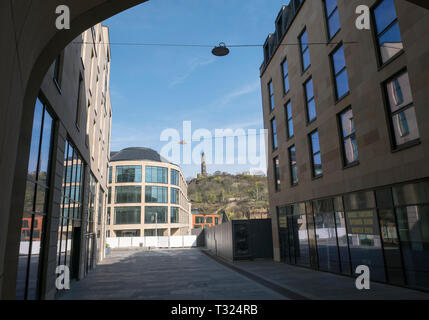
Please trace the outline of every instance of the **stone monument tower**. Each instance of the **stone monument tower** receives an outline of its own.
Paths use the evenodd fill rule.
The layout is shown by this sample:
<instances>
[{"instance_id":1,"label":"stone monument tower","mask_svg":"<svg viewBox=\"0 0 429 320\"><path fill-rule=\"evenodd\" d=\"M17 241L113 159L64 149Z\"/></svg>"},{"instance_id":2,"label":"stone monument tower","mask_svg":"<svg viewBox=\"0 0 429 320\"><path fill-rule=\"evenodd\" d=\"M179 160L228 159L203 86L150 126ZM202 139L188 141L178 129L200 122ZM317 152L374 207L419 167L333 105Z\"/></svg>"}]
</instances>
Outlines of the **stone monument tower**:
<instances>
[{"instance_id":1,"label":"stone monument tower","mask_svg":"<svg viewBox=\"0 0 429 320\"><path fill-rule=\"evenodd\" d=\"M201 156L201 175L203 176L207 176L206 159L205 153L203 152Z\"/></svg>"}]
</instances>

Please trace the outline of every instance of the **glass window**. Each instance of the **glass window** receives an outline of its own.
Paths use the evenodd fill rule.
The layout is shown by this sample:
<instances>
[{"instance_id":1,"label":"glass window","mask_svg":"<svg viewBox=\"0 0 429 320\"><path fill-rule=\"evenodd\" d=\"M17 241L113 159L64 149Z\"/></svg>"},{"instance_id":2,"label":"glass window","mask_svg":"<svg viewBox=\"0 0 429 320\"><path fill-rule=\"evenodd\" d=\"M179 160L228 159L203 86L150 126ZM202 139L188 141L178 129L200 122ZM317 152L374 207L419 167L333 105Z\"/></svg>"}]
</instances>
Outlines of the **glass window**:
<instances>
[{"instance_id":1,"label":"glass window","mask_svg":"<svg viewBox=\"0 0 429 320\"><path fill-rule=\"evenodd\" d=\"M331 58L332 63L334 71L335 81L336 95L336 99L338 100L345 96L349 91L348 77L347 73L345 57L344 52L344 48L342 45L332 53Z\"/></svg>"},{"instance_id":2,"label":"glass window","mask_svg":"<svg viewBox=\"0 0 429 320\"><path fill-rule=\"evenodd\" d=\"M151 224L168 223L167 218L167 213L168 207L164 206L166 207L145 207L145 224Z\"/></svg>"},{"instance_id":3,"label":"glass window","mask_svg":"<svg viewBox=\"0 0 429 320\"><path fill-rule=\"evenodd\" d=\"M321 154L319 140L319 136L318 131L316 131L311 134L310 135L310 140L312 156L312 161L313 177L318 177L322 175L323 174L322 165Z\"/></svg>"},{"instance_id":4,"label":"glass window","mask_svg":"<svg viewBox=\"0 0 429 320\"><path fill-rule=\"evenodd\" d=\"M151 183L162 183L167 184L168 182L168 170L167 168L159 167L146 166L146 182Z\"/></svg>"},{"instance_id":5,"label":"glass window","mask_svg":"<svg viewBox=\"0 0 429 320\"><path fill-rule=\"evenodd\" d=\"M342 197L337 197L333 199L335 213L336 227L337 238L338 242L339 254L341 265L341 273L349 275L351 274L351 264L349 252L348 247L348 236L346 226L345 214L344 209Z\"/></svg>"},{"instance_id":6,"label":"glass window","mask_svg":"<svg viewBox=\"0 0 429 320\"><path fill-rule=\"evenodd\" d=\"M298 171L296 159L296 150L295 146L292 146L289 150L290 171L291 173L291 181L292 185L294 185L298 183Z\"/></svg>"},{"instance_id":7,"label":"glass window","mask_svg":"<svg viewBox=\"0 0 429 320\"><path fill-rule=\"evenodd\" d=\"M112 173L113 167L109 167L109 181L107 182L112 183Z\"/></svg>"},{"instance_id":8,"label":"glass window","mask_svg":"<svg viewBox=\"0 0 429 320\"><path fill-rule=\"evenodd\" d=\"M116 207L114 208L115 212L115 218L114 223L115 225L136 224L141 224L141 207Z\"/></svg>"},{"instance_id":9,"label":"glass window","mask_svg":"<svg viewBox=\"0 0 429 320\"><path fill-rule=\"evenodd\" d=\"M177 207L171 207L170 212L170 223L179 223L179 208Z\"/></svg>"},{"instance_id":10,"label":"glass window","mask_svg":"<svg viewBox=\"0 0 429 320\"><path fill-rule=\"evenodd\" d=\"M179 171L174 169L171 169L171 184L178 186L179 186Z\"/></svg>"},{"instance_id":11,"label":"glass window","mask_svg":"<svg viewBox=\"0 0 429 320\"><path fill-rule=\"evenodd\" d=\"M352 270L354 271L358 265L365 265L369 267L371 272L371 279L384 282L386 281L385 271L380 234L379 229L378 216L375 209L370 209L367 207L373 203L374 195L372 191L344 197L346 213L346 221L351 260L352 264ZM363 209L351 210L348 209L354 207Z\"/></svg>"},{"instance_id":12,"label":"glass window","mask_svg":"<svg viewBox=\"0 0 429 320\"><path fill-rule=\"evenodd\" d=\"M381 62L385 63L399 53L403 49L403 45L400 32L396 11L394 0L383 0L375 7L373 12L374 18L376 25L376 34L378 41L379 45L379 49L381 57Z\"/></svg>"},{"instance_id":13,"label":"glass window","mask_svg":"<svg viewBox=\"0 0 429 320\"><path fill-rule=\"evenodd\" d=\"M391 126L393 129L394 143L394 147L397 147L407 143L415 141L419 139L419 133L411 89L409 79L408 72L405 72L386 83L386 90L388 98Z\"/></svg>"},{"instance_id":14,"label":"glass window","mask_svg":"<svg viewBox=\"0 0 429 320\"><path fill-rule=\"evenodd\" d=\"M293 117L292 112L292 104L290 100L285 106L286 111L287 129L288 138L292 138L294 135Z\"/></svg>"},{"instance_id":15,"label":"glass window","mask_svg":"<svg viewBox=\"0 0 429 320\"><path fill-rule=\"evenodd\" d=\"M338 254L337 238L336 233L336 225L335 216L332 199L315 201L314 202L314 215L316 231L317 247L319 262L319 266L320 270L335 272L340 272L340 262Z\"/></svg>"},{"instance_id":16,"label":"glass window","mask_svg":"<svg viewBox=\"0 0 429 320\"><path fill-rule=\"evenodd\" d=\"M308 41L308 37L307 30L305 30L299 38L300 47L301 51L302 65L302 70L305 71L308 69L311 63L310 58L309 48Z\"/></svg>"},{"instance_id":17,"label":"glass window","mask_svg":"<svg viewBox=\"0 0 429 320\"><path fill-rule=\"evenodd\" d=\"M329 39L332 39L340 29L340 22L338 9L337 4L337 0L325 0L325 5L327 21L329 34Z\"/></svg>"},{"instance_id":18,"label":"glass window","mask_svg":"<svg viewBox=\"0 0 429 320\"><path fill-rule=\"evenodd\" d=\"M272 140L273 150L276 150L278 148L277 131L275 118L271 120L271 124Z\"/></svg>"},{"instance_id":19,"label":"glass window","mask_svg":"<svg viewBox=\"0 0 429 320\"><path fill-rule=\"evenodd\" d=\"M116 186L115 189L115 203L119 204L122 203L141 203L141 186Z\"/></svg>"},{"instance_id":20,"label":"glass window","mask_svg":"<svg viewBox=\"0 0 429 320\"><path fill-rule=\"evenodd\" d=\"M213 223L213 217L206 217L206 222L204 223L211 224Z\"/></svg>"},{"instance_id":21,"label":"glass window","mask_svg":"<svg viewBox=\"0 0 429 320\"><path fill-rule=\"evenodd\" d=\"M39 271L40 259L44 243L42 242L47 211L47 204L46 200L50 190L49 175L50 177L52 146L52 139L54 131L54 121L52 117L46 109L46 105L38 98L35 105L28 169L27 182L24 201L24 211L22 217L20 246L17 272L16 291L16 299L39 299Z\"/></svg>"},{"instance_id":22,"label":"glass window","mask_svg":"<svg viewBox=\"0 0 429 320\"><path fill-rule=\"evenodd\" d=\"M108 187L108 204L111 204L112 194L112 187Z\"/></svg>"},{"instance_id":23,"label":"glass window","mask_svg":"<svg viewBox=\"0 0 429 320\"><path fill-rule=\"evenodd\" d=\"M145 194L145 202L148 203L167 203L168 201L168 189L167 187L147 186L146 185Z\"/></svg>"},{"instance_id":24,"label":"glass window","mask_svg":"<svg viewBox=\"0 0 429 320\"><path fill-rule=\"evenodd\" d=\"M274 169L274 177L275 189L276 191L280 191L280 182L281 184L280 177L280 169L279 158L277 157L273 159Z\"/></svg>"},{"instance_id":25,"label":"glass window","mask_svg":"<svg viewBox=\"0 0 429 320\"><path fill-rule=\"evenodd\" d=\"M141 182L142 180L142 167L140 166L117 166L116 169L116 182L119 183L137 182Z\"/></svg>"},{"instance_id":26,"label":"glass window","mask_svg":"<svg viewBox=\"0 0 429 320\"><path fill-rule=\"evenodd\" d=\"M274 92L272 79L268 84L269 101L270 112L274 110L275 106L274 101Z\"/></svg>"},{"instance_id":27,"label":"glass window","mask_svg":"<svg viewBox=\"0 0 429 320\"><path fill-rule=\"evenodd\" d=\"M171 188L171 198L170 202L173 204L178 204L179 202L179 189L173 188Z\"/></svg>"},{"instance_id":28,"label":"glass window","mask_svg":"<svg viewBox=\"0 0 429 320\"><path fill-rule=\"evenodd\" d=\"M316 108L314 94L313 82L311 78L304 84L305 90L306 99L307 111L307 116L308 122L311 122L316 119Z\"/></svg>"},{"instance_id":29,"label":"glass window","mask_svg":"<svg viewBox=\"0 0 429 320\"><path fill-rule=\"evenodd\" d=\"M426 290L429 290L429 273L428 269L429 253L429 205L415 205L396 208L396 212L399 230L399 237L401 242L406 278L408 285Z\"/></svg>"},{"instance_id":30,"label":"glass window","mask_svg":"<svg viewBox=\"0 0 429 320\"><path fill-rule=\"evenodd\" d=\"M288 73L288 64L286 59L285 59L282 64L282 72L283 78L284 92L285 94L289 92L290 88L289 78Z\"/></svg>"},{"instance_id":31,"label":"glass window","mask_svg":"<svg viewBox=\"0 0 429 320\"><path fill-rule=\"evenodd\" d=\"M358 161L359 157L358 158L358 153L356 137L354 125L353 113L351 108L350 108L340 114L340 119L341 131L342 135L344 164L346 166L354 163Z\"/></svg>"}]
</instances>

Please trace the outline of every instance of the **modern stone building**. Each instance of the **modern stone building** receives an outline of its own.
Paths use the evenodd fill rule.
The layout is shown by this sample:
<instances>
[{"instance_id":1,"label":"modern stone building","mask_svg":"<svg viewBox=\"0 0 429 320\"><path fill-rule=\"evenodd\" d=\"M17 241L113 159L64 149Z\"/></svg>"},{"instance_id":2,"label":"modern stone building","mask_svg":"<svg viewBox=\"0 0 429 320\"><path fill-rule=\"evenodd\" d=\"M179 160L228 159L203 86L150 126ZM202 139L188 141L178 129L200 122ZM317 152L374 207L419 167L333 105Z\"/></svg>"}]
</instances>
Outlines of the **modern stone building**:
<instances>
[{"instance_id":1,"label":"modern stone building","mask_svg":"<svg viewBox=\"0 0 429 320\"><path fill-rule=\"evenodd\" d=\"M283 6L275 22L276 31L268 36L264 48L264 60L261 69L264 123L271 137L268 148L269 162L268 174L271 212L275 213L272 219L275 260L351 276L359 265L369 265L373 280L397 285L429 290L429 165L429 108L429 11L402 0L292 0L288 6ZM358 16L355 12L358 5L366 5L370 8L371 30L358 30L355 23Z\"/></svg>"},{"instance_id":2,"label":"modern stone building","mask_svg":"<svg viewBox=\"0 0 429 320\"><path fill-rule=\"evenodd\" d=\"M9 291L8 296L20 299L53 298L56 293L55 283L57 266L68 266L71 279L81 279L104 257L104 221L105 203L107 199L107 182L111 119L112 114L109 89L110 55L108 28L98 24L77 38L59 54L43 80L35 106L26 184L23 214L14 218L20 221L21 230L10 244L7 267L9 276L4 282Z\"/></svg>"},{"instance_id":3,"label":"modern stone building","mask_svg":"<svg viewBox=\"0 0 429 320\"><path fill-rule=\"evenodd\" d=\"M187 184L179 166L169 162L152 149L146 148L128 148L121 151L112 153L109 172L106 236L109 237L171 236L190 235L191 225L191 205L187 195Z\"/></svg>"}]
</instances>

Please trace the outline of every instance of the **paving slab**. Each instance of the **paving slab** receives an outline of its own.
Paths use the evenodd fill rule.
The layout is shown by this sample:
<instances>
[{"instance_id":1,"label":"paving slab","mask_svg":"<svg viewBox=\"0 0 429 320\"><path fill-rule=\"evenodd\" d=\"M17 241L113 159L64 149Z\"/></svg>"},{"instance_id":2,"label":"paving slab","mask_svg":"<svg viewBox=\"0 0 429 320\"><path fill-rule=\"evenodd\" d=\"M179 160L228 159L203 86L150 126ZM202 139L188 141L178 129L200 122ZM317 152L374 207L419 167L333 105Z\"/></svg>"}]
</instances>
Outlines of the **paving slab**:
<instances>
[{"instance_id":1,"label":"paving slab","mask_svg":"<svg viewBox=\"0 0 429 320\"><path fill-rule=\"evenodd\" d=\"M73 282L70 290L59 295L58 300L285 300L289 298L258 283L213 260L198 249L170 249L168 250L113 250L109 256L82 280Z\"/></svg>"}]
</instances>

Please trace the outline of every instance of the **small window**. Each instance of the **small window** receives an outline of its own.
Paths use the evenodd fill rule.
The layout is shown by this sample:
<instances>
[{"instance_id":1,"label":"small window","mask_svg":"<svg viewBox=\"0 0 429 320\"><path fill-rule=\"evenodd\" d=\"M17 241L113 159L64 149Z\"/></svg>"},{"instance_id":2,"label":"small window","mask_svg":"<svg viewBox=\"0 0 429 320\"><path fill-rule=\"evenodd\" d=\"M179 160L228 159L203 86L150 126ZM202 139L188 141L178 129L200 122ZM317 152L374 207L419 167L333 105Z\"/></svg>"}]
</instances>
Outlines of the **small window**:
<instances>
[{"instance_id":1,"label":"small window","mask_svg":"<svg viewBox=\"0 0 429 320\"><path fill-rule=\"evenodd\" d=\"M355 131L353 115L352 109L348 107L348 109L342 112L339 117L341 129L342 143L344 163L345 166L348 166L357 162L359 158Z\"/></svg>"},{"instance_id":2,"label":"small window","mask_svg":"<svg viewBox=\"0 0 429 320\"><path fill-rule=\"evenodd\" d=\"M304 85L305 91L307 110L307 118L309 123L315 120L316 118L316 108L314 95L314 91L312 78L310 78Z\"/></svg>"},{"instance_id":3,"label":"small window","mask_svg":"<svg viewBox=\"0 0 429 320\"><path fill-rule=\"evenodd\" d=\"M349 93L349 88L347 71L343 45L342 45L332 53L331 58L334 74L335 79L336 97L337 101L343 97Z\"/></svg>"},{"instance_id":4,"label":"small window","mask_svg":"<svg viewBox=\"0 0 429 320\"><path fill-rule=\"evenodd\" d=\"M325 0L325 5L327 21L329 37L329 39L332 39L337 33L340 29L340 22L337 3L337 0Z\"/></svg>"},{"instance_id":5,"label":"small window","mask_svg":"<svg viewBox=\"0 0 429 320\"><path fill-rule=\"evenodd\" d=\"M318 131L314 131L314 132L310 134L310 142L312 158L312 172L314 179L323 175L322 166L321 153L320 149L319 136Z\"/></svg>"},{"instance_id":6,"label":"small window","mask_svg":"<svg viewBox=\"0 0 429 320\"><path fill-rule=\"evenodd\" d=\"M290 166L291 180L291 184L294 185L298 184L298 172L296 158L296 150L295 146L293 146L289 148L289 156Z\"/></svg>"},{"instance_id":7,"label":"small window","mask_svg":"<svg viewBox=\"0 0 429 320\"><path fill-rule=\"evenodd\" d=\"M269 100L270 98L269 102L270 112L274 110L275 106L274 101L274 94L273 83L271 80L268 84Z\"/></svg>"},{"instance_id":8,"label":"small window","mask_svg":"<svg viewBox=\"0 0 429 320\"><path fill-rule=\"evenodd\" d=\"M275 119L273 119L271 120L271 124L272 140L273 150L276 150L278 148L277 131L276 127L276 123Z\"/></svg>"},{"instance_id":9,"label":"small window","mask_svg":"<svg viewBox=\"0 0 429 320\"><path fill-rule=\"evenodd\" d=\"M306 71L309 67L311 63L310 58L307 29L305 30L299 38L300 47L301 51L302 69L304 71Z\"/></svg>"},{"instance_id":10,"label":"small window","mask_svg":"<svg viewBox=\"0 0 429 320\"><path fill-rule=\"evenodd\" d=\"M404 72L386 83L385 88L387 92L391 125L393 131L392 135L394 138L394 147L396 148L419 139L419 133L411 89L409 79L408 72Z\"/></svg>"},{"instance_id":11,"label":"small window","mask_svg":"<svg viewBox=\"0 0 429 320\"><path fill-rule=\"evenodd\" d=\"M383 0L373 9L373 14L376 26L376 35L378 43L381 62L385 63L394 57L403 50L403 44L400 32L397 16L394 0Z\"/></svg>"},{"instance_id":12,"label":"small window","mask_svg":"<svg viewBox=\"0 0 429 320\"><path fill-rule=\"evenodd\" d=\"M274 169L274 177L275 189L276 191L280 191L280 183L281 185L280 176L280 169L279 158L277 157L273 159Z\"/></svg>"},{"instance_id":13,"label":"small window","mask_svg":"<svg viewBox=\"0 0 429 320\"><path fill-rule=\"evenodd\" d=\"M54 81L58 87L59 88L61 88L62 73L63 59L63 53L60 53L57 57L54 63L54 75L53 77Z\"/></svg>"},{"instance_id":14,"label":"small window","mask_svg":"<svg viewBox=\"0 0 429 320\"><path fill-rule=\"evenodd\" d=\"M286 59L285 59L282 64L282 72L283 76L284 92L285 94L289 92L290 88L289 78L288 73L288 64Z\"/></svg>"},{"instance_id":15,"label":"small window","mask_svg":"<svg viewBox=\"0 0 429 320\"><path fill-rule=\"evenodd\" d=\"M294 135L293 117L292 112L292 104L290 100L285 106L286 115L287 125L287 134L288 138L292 138Z\"/></svg>"}]
</instances>

